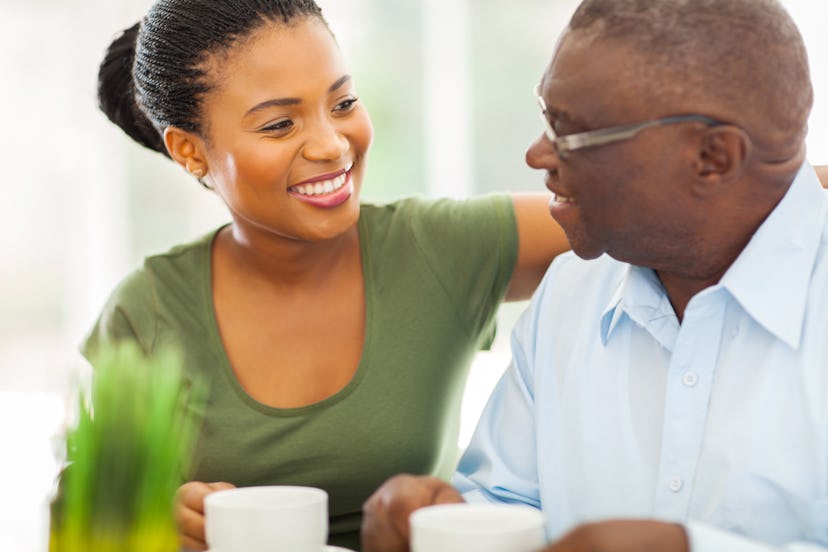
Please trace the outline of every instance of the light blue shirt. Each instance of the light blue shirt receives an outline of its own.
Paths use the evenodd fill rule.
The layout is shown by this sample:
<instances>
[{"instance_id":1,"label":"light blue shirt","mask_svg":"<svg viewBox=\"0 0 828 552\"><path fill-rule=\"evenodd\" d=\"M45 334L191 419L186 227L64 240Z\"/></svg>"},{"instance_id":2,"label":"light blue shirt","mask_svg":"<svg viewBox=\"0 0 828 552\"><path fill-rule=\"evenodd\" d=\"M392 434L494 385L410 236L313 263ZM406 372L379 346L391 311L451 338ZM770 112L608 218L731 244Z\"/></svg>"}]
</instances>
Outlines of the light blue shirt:
<instances>
[{"instance_id":1,"label":"light blue shirt","mask_svg":"<svg viewBox=\"0 0 828 552\"><path fill-rule=\"evenodd\" d=\"M549 538L554 540L579 523L610 518L653 518L684 523L694 551L752 552L774 549L828 551L828 198L811 166L806 162L787 193L718 284L692 297L681 325L654 271L618 262L608 257L586 262L569 253L555 261L512 334L513 360L490 399L453 482L469 501L484 500L525 503L543 509Z\"/></svg>"}]
</instances>

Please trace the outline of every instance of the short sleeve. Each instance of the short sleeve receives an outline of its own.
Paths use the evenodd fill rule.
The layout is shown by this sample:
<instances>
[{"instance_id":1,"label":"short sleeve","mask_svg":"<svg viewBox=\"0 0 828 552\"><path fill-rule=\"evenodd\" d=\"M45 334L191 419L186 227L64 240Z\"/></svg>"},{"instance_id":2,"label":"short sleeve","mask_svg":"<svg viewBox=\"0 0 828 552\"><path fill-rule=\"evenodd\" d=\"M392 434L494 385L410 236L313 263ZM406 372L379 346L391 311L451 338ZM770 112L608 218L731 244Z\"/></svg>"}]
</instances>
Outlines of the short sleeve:
<instances>
[{"instance_id":1,"label":"short sleeve","mask_svg":"<svg viewBox=\"0 0 828 552\"><path fill-rule=\"evenodd\" d=\"M447 199L419 203L412 213L411 224L416 245L441 284L470 336L493 331L493 317L507 290L517 259L518 240L516 219L511 198L507 195L487 195L464 200Z\"/></svg>"},{"instance_id":2,"label":"short sleeve","mask_svg":"<svg viewBox=\"0 0 828 552\"><path fill-rule=\"evenodd\" d=\"M131 340L137 343L145 354L149 354L153 351L157 332L158 308L149 275L143 269L134 272L120 283L110 296L95 324L81 345L81 353L89 360L101 349L125 340Z\"/></svg>"}]
</instances>

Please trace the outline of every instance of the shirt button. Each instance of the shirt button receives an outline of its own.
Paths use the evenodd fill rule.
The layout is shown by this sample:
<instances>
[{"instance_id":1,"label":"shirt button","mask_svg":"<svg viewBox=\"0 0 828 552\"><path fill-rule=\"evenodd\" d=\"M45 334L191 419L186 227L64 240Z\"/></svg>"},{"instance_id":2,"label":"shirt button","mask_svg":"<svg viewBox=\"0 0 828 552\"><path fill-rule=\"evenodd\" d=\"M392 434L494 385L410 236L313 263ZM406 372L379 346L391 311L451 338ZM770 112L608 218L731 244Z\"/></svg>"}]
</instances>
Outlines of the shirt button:
<instances>
[{"instance_id":1,"label":"shirt button","mask_svg":"<svg viewBox=\"0 0 828 552\"><path fill-rule=\"evenodd\" d=\"M683 384L688 387L692 387L696 385L698 381L698 376L695 372L689 371L683 374L682 379Z\"/></svg>"},{"instance_id":2,"label":"shirt button","mask_svg":"<svg viewBox=\"0 0 828 552\"><path fill-rule=\"evenodd\" d=\"M669 489L673 492L677 493L681 490L683 486L683 482L681 478L671 478L668 484Z\"/></svg>"}]
</instances>

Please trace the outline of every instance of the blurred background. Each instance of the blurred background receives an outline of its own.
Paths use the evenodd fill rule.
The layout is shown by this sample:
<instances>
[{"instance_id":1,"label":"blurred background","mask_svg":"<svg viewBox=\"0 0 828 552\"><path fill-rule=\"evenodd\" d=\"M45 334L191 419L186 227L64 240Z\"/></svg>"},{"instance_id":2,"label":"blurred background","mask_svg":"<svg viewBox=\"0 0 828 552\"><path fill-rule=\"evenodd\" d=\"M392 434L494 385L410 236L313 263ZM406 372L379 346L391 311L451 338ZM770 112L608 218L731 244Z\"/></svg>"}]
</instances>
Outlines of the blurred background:
<instances>
[{"instance_id":1,"label":"blurred background","mask_svg":"<svg viewBox=\"0 0 828 552\"><path fill-rule=\"evenodd\" d=\"M151 0L0 0L0 118L6 130L0 134L0 226L0 549L4 552L44 552L46 548L46 505L56 469L56 450L68 393L84 366L76 350L114 285L146 256L201 235L228 219L220 203L171 162L132 143L96 109L95 85L98 63L115 33L140 19ZM318 0L343 48L360 95L374 119L375 139L363 199L383 201L411 194L465 196L499 190L543 190L542 178L523 165L524 148L541 132L532 91L552 52L557 35L578 2L566 0ZM828 4L811 0L786 1L809 47L816 99L808 142L811 162L828 165ZM465 442L490 389L508 361L507 331L524 304L502 309L499 338L493 351L481 355L471 374L460 446Z\"/></svg>"}]
</instances>

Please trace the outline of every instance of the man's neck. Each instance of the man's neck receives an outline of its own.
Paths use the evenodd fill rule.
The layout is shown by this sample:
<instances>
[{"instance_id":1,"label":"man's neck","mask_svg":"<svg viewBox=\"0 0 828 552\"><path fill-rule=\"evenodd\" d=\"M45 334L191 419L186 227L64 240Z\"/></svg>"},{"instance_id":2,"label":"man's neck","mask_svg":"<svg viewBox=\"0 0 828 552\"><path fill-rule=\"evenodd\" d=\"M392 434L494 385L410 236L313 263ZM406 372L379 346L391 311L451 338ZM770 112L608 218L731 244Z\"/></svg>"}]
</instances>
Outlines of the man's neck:
<instances>
[{"instance_id":1,"label":"man's neck","mask_svg":"<svg viewBox=\"0 0 828 552\"><path fill-rule=\"evenodd\" d=\"M684 313L687 306L692 297L709 287L716 285L724 274L726 269L719 274L703 279L682 277L682 276L671 273L655 271L665 289L672 306L680 323L683 321Z\"/></svg>"},{"instance_id":2,"label":"man's neck","mask_svg":"<svg viewBox=\"0 0 828 552\"><path fill-rule=\"evenodd\" d=\"M703 250L688 251L688 258L680 269L657 268L656 273L665 289L680 323L683 319L685 310L692 297L703 290L717 284L746 247L754 234L785 195L795 175L794 164L801 161L794 160L771 168L764 166L763 186L753 185L745 190L754 196L733 202L721 212L710 214L708 227L701 230L699 234L708 234L699 243Z\"/></svg>"}]
</instances>

